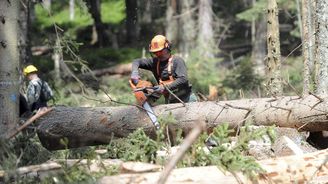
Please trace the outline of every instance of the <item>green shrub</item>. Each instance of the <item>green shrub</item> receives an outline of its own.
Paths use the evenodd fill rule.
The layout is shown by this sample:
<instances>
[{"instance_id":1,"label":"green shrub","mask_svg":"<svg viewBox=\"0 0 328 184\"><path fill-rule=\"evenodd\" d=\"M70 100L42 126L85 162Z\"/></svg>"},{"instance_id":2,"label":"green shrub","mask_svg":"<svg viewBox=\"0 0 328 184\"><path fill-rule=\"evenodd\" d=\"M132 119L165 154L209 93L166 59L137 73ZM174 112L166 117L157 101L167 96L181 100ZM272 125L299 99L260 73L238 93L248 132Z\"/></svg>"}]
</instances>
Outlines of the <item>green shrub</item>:
<instances>
[{"instance_id":1,"label":"green shrub","mask_svg":"<svg viewBox=\"0 0 328 184\"><path fill-rule=\"evenodd\" d=\"M202 93L203 94L207 94L209 90L209 85L213 85L215 86L220 82L220 78L217 70L216 64L220 61L214 58L212 59L207 59L202 56L197 50L193 50L187 61L188 72L188 76L189 80L193 86L193 91Z\"/></svg>"},{"instance_id":2,"label":"green shrub","mask_svg":"<svg viewBox=\"0 0 328 184\"><path fill-rule=\"evenodd\" d=\"M107 147L108 153L106 157L113 158L117 158L121 159L125 161L135 161L150 162L154 163L156 160L156 152L159 148L159 146L156 141L155 141L151 139L146 135L142 129L137 129L136 131L131 134L126 138L116 140L111 142Z\"/></svg>"},{"instance_id":3,"label":"green shrub","mask_svg":"<svg viewBox=\"0 0 328 184\"><path fill-rule=\"evenodd\" d=\"M80 49L80 54L81 58L82 58L88 62L88 66L93 69L108 67L113 66L117 64L127 63L131 63L135 58L140 58L141 56L141 51L136 49L128 48L121 48L117 50L110 48L97 48L95 49L89 48L85 49Z\"/></svg>"},{"instance_id":4,"label":"green shrub","mask_svg":"<svg viewBox=\"0 0 328 184\"><path fill-rule=\"evenodd\" d=\"M197 166L216 165L220 168L232 172L242 172L249 177L253 177L262 172L263 170L258 163L256 163L254 158L246 155L248 148L248 142L252 140L261 139L264 135L268 135L273 138L273 133L272 128L268 128L250 129L249 125L244 126L240 128L240 132L237 138L237 142L233 145L233 141L229 135L235 131L230 129L228 123L223 123L213 129L213 133L209 137L205 134L202 135L195 144L193 144L191 148L179 165L184 167L189 166ZM215 142L218 145L209 149L209 151L205 151L206 149L205 143L208 138Z\"/></svg>"},{"instance_id":5,"label":"green shrub","mask_svg":"<svg viewBox=\"0 0 328 184\"><path fill-rule=\"evenodd\" d=\"M226 76L222 83L224 88L228 88L227 91L230 91L230 96L238 97L237 95L239 91L237 90L243 90L247 92L248 91L257 90L257 87L262 88L261 82L264 80L254 73L253 69L253 65L249 59L243 61Z\"/></svg>"},{"instance_id":6,"label":"green shrub","mask_svg":"<svg viewBox=\"0 0 328 184\"><path fill-rule=\"evenodd\" d=\"M300 94L302 93L303 85L303 62L301 57L291 57L281 62L283 63L282 71L282 79L285 81L283 87L284 85L284 93L290 95L296 95L296 93ZM313 86L310 87L313 89ZM294 87L295 89L295 90L293 89ZM312 79L313 81L313 76Z\"/></svg>"}]
</instances>

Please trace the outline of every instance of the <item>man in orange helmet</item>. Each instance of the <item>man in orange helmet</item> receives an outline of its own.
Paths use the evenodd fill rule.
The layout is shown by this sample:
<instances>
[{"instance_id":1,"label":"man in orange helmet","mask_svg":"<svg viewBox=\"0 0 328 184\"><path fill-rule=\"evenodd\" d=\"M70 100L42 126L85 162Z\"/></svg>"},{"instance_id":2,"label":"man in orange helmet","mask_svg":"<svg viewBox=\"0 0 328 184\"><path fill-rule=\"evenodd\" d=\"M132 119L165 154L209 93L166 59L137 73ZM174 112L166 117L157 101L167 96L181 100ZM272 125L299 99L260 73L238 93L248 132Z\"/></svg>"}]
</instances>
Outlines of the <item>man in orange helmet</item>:
<instances>
[{"instance_id":1,"label":"man in orange helmet","mask_svg":"<svg viewBox=\"0 0 328 184\"><path fill-rule=\"evenodd\" d=\"M138 69L140 68L152 71L153 74L158 83L155 87L155 92L164 95L166 103L179 103L181 99L181 101L186 102L190 102L197 101L196 96L192 93L191 88L188 80L187 69L184 60L180 57L171 55L171 48L170 43L165 36L161 35L156 35L151 41L149 47L149 51L152 55L152 58L148 58L144 59L142 58L134 60L132 66L131 80L135 85L138 83L140 78Z\"/></svg>"}]
</instances>

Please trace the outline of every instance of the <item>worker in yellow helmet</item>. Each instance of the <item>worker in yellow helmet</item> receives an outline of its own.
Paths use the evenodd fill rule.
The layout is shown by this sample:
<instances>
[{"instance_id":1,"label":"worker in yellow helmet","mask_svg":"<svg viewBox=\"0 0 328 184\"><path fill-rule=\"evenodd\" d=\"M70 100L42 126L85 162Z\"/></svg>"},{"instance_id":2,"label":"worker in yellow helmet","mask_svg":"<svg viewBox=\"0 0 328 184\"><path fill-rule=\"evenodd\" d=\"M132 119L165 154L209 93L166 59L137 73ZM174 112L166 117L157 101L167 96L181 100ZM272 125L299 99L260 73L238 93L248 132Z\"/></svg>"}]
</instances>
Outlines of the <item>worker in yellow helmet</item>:
<instances>
[{"instance_id":1,"label":"worker in yellow helmet","mask_svg":"<svg viewBox=\"0 0 328 184\"><path fill-rule=\"evenodd\" d=\"M29 82L28 84L26 97L27 95L27 102L31 111L37 110L38 111L42 111L46 109L47 107L47 101L51 99L53 97L53 93L47 82L44 81L39 78L38 73L37 75L38 69L33 65L27 65L23 70L24 75L25 75Z\"/></svg>"},{"instance_id":2,"label":"worker in yellow helmet","mask_svg":"<svg viewBox=\"0 0 328 184\"><path fill-rule=\"evenodd\" d=\"M166 103L179 103L180 101L187 102L197 101L196 96L192 93L190 84L188 80L187 69L184 61L181 57L177 56L173 56L171 53L171 45L164 35L156 35L151 41L149 48L152 58L146 58L135 59L132 64L131 82L136 85L139 81L140 78L139 73L139 68L148 70L152 71L152 72L158 83L155 89L157 93L164 95Z\"/></svg>"}]
</instances>

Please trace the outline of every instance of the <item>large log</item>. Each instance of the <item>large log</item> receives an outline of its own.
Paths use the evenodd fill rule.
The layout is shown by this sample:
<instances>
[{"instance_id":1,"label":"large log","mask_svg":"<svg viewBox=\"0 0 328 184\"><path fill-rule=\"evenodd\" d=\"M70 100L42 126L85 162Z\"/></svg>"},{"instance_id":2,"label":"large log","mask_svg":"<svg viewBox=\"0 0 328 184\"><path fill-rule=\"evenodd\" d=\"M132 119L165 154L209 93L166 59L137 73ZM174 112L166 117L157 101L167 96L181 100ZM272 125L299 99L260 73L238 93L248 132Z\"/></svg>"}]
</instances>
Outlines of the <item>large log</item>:
<instances>
[{"instance_id":1,"label":"large log","mask_svg":"<svg viewBox=\"0 0 328 184\"><path fill-rule=\"evenodd\" d=\"M65 168L78 167L90 173L96 173L103 172L107 168L113 166L117 167L121 174L126 173L138 173L155 172L160 170L163 166L146 163L140 162L124 162L120 160L116 159L101 159L97 160L77 159L65 159L60 160L56 160L48 161L39 165L31 165L17 168L14 172L18 176L25 176L36 177L40 179L62 172ZM13 172L9 173L3 170L0 170L0 184L2 180L3 182L4 177L9 177L7 176L13 175Z\"/></svg>"},{"instance_id":2,"label":"large log","mask_svg":"<svg viewBox=\"0 0 328 184\"><path fill-rule=\"evenodd\" d=\"M182 184L180 183L189 184L206 184L225 183L232 184L247 183L243 181L239 182L232 174L223 172L215 166L208 166L206 167L198 167L184 168L174 169L168 178L167 183L170 184ZM114 176L106 176L101 178L96 182L99 184L108 184L112 183L129 184L153 184L157 183L160 176L160 172L155 172L153 173L131 174L122 174Z\"/></svg>"},{"instance_id":3,"label":"large log","mask_svg":"<svg viewBox=\"0 0 328 184\"><path fill-rule=\"evenodd\" d=\"M259 165L264 169L265 173L261 175L252 182L241 173L236 173L232 174L228 172L224 173L214 166L201 167L185 168L175 169L168 178L167 183L205 183L230 183L228 184L237 183L247 183L268 184L273 183L277 184L290 183L326 183L328 174L328 161L327 163L328 149L320 151L301 155L282 157L258 161ZM146 184L153 183L157 183L161 172L154 172L152 173L128 174L122 174L115 176L107 176L103 177L98 180L98 184L117 183L124 184L131 183Z\"/></svg>"},{"instance_id":4,"label":"large log","mask_svg":"<svg viewBox=\"0 0 328 184\"><path fill-rule=\"evenodd\" d=\"M264 169L265 173L260 175L256 180L252 182L246 178L243 174L239 172L232 174L228 172L223 172L215 166L185 168L175 169L168 178L167 183L216 183L225 181L227 183L283 183L326 183L328 178L328 164L327 159L328 153L328 149L302 155L289 156L263 160L257 161L260 166ZM112 160L108 159L102 160L74 160L59 160L51 161L38 165L29 166L18 168L15 173L22 176L44 177L61 171L62 167L61 163L69 167L76 166L86 169L91 173L101 172L105 168L112 166L119 166L120 174L116 176L105 176L99 179L97 183L118 183L122 184L127 183L138 183L142 184L151 183L157 183L160 175L159 171L162 167L158 165L136 162L123 162L119 160ZM7 173L0 169L0 181Z\"/></svg>"},{"instance_id":5,"label":"large log","mask_svg":"<svg viewBox=\"0 0 328 184\"><path fill-rule=\"evenodd\" d=\"M275 125L281 127L289 127L309 131L317 131L328 130L328 119L327 115L328 109L328 102L318 97L310 95L303 98L295 97L267 98L235 100L230 101L187 103L185 107L183 104L175 104L161 105L154 107L155 114L159 116L168 116L170 113L176 119L177 123L170 125L172 129L180 128L187 132L193 127L193 123L200 120L206 122L207 128L212 128L223 122L228 122L231 127L237 127L244 124L246 121L250 121L257 125L265 125L263 126ZM143 128L146 134L152 137L155 135L155 130L150 120L144 111L134 106L124 106L120 107L98 107L92 108L74 107L55 107L53 111L38 120L39 125L38 130L39 137L43 145L48 149L52 150L66 148L60 144L60 139L66 137L68 140L68 148L83 146L109 143L112 137L125 137L138 128Z\"/></svg>"}]
</instances>

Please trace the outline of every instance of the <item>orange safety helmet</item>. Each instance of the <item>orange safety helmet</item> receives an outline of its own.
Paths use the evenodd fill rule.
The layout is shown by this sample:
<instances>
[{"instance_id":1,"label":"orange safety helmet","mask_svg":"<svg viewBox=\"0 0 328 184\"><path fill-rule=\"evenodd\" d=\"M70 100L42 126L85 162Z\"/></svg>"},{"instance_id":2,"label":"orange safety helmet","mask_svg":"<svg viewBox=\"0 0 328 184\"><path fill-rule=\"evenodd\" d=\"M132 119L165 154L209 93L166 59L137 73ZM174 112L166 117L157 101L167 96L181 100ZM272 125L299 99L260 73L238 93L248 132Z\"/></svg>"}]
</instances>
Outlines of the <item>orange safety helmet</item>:
<instances>
[{"instance_id":1,"label":"orange safety helmet","mask_svg":"<svg viewBox=\"0 0 328 184\"><path fill-rule=\"evenodd\" d=\"M151 41L150 45L149 46L149 51L152 52L157 52L163 50L165 48L170 49L170 44L168 40L167 40L165 36L161 35L156 35Z\"/></svg>"}]
</instances>

